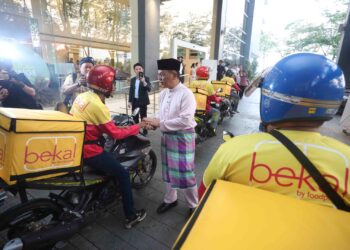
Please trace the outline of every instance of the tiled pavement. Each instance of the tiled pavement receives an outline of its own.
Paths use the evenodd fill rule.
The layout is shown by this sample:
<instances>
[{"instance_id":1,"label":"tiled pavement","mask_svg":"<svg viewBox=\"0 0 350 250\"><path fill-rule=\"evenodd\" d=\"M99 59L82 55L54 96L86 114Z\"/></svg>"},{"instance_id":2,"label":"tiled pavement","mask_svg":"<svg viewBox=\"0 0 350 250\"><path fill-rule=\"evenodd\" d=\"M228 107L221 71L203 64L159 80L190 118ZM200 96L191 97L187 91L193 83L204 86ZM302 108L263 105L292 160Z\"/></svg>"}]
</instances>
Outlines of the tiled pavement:
<instances>
[{"instance_id":1,"label":"tiled pavement","mask_svg":"<svg viewBox=\"0 0 350 250\"><path fill-rule=\"evenodd\" d=\"M181 229L186 222L188 209L186 207L183 195L179 193L179 205L163 215L157 215L156 210L157 206L161 203L164 193L164 186L161 179L160 158L159 131L149 133L154 150L158 158L158 165L157 170L153 179L149 185L143 189L134 191L134 200L138 208L146 208L147 212L147 216L145 220L134 228L126 231L123 227L123 217L121 203L117 204L100 215L95 222L89 225L71 238L59 247L65 250L76 249L170 249ZM256 132L259 122L259 99L257 94L252 98L244 98L240 104L239 109L240 113L236 115L230 120L225 120L220 128L232 131L235 135ZM219 131L219 136L210 139L204 143L197 146L196 153L196 168L197 182L199 183L202 177L203 172L213 154L222 142ZM347 144L350 145L350 137L344 135L339 127L339 116L327 123L322 127L322 133L328 135L335 137ZM122 112L122 108L126 106L123 97L117 100L111 100L108 104L111 110ZM38 197L41 192L33 192L33 196Z\"/></svg>"}]
</instances>

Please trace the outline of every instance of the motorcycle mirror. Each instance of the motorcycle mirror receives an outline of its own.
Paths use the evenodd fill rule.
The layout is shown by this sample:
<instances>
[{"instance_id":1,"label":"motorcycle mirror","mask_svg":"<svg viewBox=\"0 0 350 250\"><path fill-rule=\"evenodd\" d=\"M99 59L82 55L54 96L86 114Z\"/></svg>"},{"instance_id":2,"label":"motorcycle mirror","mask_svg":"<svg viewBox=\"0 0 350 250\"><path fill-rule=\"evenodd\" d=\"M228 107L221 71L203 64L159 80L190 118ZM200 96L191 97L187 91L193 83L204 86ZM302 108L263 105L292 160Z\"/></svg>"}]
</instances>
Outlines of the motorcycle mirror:
<instances>
[{"instance_id":1,"label":"motorcycle mirror","mask_svg":"<svg viewBox=\"0 0 350 250\"><path fill-rule=\"evenodd\" d=\"M258 88L260 88L263 82L266 75L271 69L272 68L267 68L261 72L252 82L249 86L247 86L244 92L244 94L247 98L248 97Z\"/></svg>"},{"instance_id":2,"label":"motorcycle mirror","mask_svg":"<svg viewBox=\"0 0 350 250\"><path fill-rule=\"evenodd\" d=\"M233 138L234 136L234 134L228 131L225 131L224 129L223 134L223 139L225 142Z\"/></svg>"},{"instance_id":3,"label":"motorcycle mirror","mask_svg":"<svg viewBox=\"0 0 350 250\"><path fill-rule=\"evenodd\" d=\"M137 108L133 111L132 116L137 116L139 114L140 108Z\"/></svg>"}]
</instances>

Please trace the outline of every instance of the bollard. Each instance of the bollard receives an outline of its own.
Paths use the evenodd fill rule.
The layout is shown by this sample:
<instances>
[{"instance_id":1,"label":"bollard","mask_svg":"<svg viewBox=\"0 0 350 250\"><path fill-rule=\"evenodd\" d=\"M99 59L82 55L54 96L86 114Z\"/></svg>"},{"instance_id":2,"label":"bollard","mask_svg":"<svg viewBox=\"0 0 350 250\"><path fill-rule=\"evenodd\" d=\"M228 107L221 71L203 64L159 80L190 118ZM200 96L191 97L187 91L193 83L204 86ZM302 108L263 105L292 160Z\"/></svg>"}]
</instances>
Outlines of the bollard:
<instances>
[{"instance_id":1,"label":"bollard","mask_svg":"<svg viewBox=\"0 0 350 250\"><path fill-rule=\"evenodd\" d=\"M126 113L128 116L128 96L126 92L124 93L125 95L125 99L126 109Z\"/></svg>"}]
</instances>

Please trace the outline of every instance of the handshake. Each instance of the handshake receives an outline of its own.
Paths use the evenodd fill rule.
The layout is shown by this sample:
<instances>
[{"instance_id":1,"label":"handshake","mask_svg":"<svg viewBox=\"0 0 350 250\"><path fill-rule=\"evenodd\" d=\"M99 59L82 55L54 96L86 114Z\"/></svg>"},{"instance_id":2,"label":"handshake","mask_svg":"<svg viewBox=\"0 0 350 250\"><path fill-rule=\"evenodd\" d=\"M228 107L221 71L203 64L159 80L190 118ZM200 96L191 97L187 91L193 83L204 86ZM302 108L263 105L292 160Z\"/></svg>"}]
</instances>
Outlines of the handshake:
<instances>
[{"instance_id":1,"label":"handshake","mask_svg":"<svg viewBox=\"0 0 350 250\"><path fill-rule=\"evenodd\" d=\"M158 126L159 128L159 123L160 123L159 119L155 118L145 118L138 124L140 128L144 128L148 130L155 130Z\"/></svg>"}]
</instances>

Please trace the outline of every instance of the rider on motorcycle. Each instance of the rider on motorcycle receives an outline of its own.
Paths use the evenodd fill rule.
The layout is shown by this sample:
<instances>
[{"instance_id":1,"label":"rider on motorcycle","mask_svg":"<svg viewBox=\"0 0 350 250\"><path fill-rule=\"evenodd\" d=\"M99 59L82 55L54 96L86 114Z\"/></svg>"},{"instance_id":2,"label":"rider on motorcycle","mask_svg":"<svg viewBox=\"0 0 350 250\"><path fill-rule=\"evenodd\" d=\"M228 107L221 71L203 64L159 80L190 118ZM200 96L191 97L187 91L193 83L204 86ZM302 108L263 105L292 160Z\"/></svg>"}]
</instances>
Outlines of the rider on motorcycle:
<instances>
[{"instance_id":1,"label":"rider on motorcycle","mask_svg":"<svg viewBox=\"0 0 350 250\"><path fill-rule=\"evenodd\" d=\"M116 127L105 104L105 98L109 98L114 88L116 71L111 67L103 65L97 65L90 70L87 79L87 85L90 90L77 96L70 111L72 115L87 122L85 135L84 150L84 162L88 165L104 172L110 175L115 176L119 184L122 197L124 212L126 217L125 228L129 229L146 217L146 211L143 209L139 210L135 210L134 206L129 174L114 157L110 153L106 152L100 142L103 137L103 133L107 134L114 139L122 139L139 133L140 129L146 127L146 123L142 122L138 124L126 127Z\"/></svg>"},{"instance_id":2,"label":"rider on motorcycle","mask_svg":"<svg viewBox=\"0 0 350 250\"><path fill-rule=\"evenodd\" d=\"M190 82L189 87L192 88L197 88L201 89L206 90L208 94L206 106L206 114L211 118L211 122L210 125L212 130L211 133L212 136L216 135L216 131L218 124L218 123L220 116L220 111L217 109L211 106L211 102L219 103L221 102L221 98L217 97L213 86L208 80L209 78L209 71L208 67L204 66L200 66L196 71L196 74L197 80Z\"/></svg>"},{"instance_id":3,"label":"rider on motorcycle","mask_svg":"<svg viewBox=\"0 0 350 250\"><path fill-rule=\"evenodd\" d=\"M225 77L220 80L226 82L231 86L231 99L232 99L231 104L232 110L235 112L233 113L238 113L237 108L238 108L239 98L240 87L239 86L235 81L233 77L234 77L234 72L230 69L228 69L225 74Z\"/></svg>"},{"instance_id":4,"label":"rider on motorcycle","mask_svg":"<svg viewBox=\"0 0 350 250\"><path fill-rule=\"evenodd\" d=\"M345 85L342 70L332 61L321 55L309 53L298 53L283 58L270 70L265 72L246 89L246 95L251 94L254 88L261 87L260 116L266 132L277 130L297 145L327 180L338 194L349 204L350 200L349 187L348 189L349 177L350 147L332 138L321 135L318 130L324 122L332 119L342 101ZM323 193L314 180L289 150L269 133L256 133L234 137L222 145L213 157L205 171L199 193L200 197L213 180L220 179L247 185L290 196L299 199L330 206L332 205L327 196Z\"/></svg>"}]
</instances>

